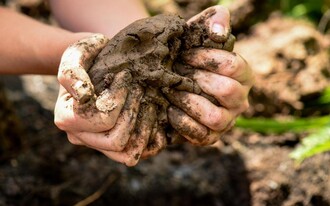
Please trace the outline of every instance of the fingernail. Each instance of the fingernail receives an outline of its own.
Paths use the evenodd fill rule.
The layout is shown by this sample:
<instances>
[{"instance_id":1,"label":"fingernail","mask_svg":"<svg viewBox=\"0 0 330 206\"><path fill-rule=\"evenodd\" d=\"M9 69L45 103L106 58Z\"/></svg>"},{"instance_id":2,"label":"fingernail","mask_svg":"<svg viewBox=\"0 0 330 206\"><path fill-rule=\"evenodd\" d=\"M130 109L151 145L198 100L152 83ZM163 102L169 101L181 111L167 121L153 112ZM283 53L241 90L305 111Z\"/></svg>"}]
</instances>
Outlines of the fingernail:
<instances>
[{"instance_id":1,"label":"fingernail","mask_svg":"<svg viewBox=\"0 0 330 206\"><path fill-rule=\"evenodd\" d=\"M224 35L225 33L225 29L222 25L218 23L214 23L212 26L212 32L217 34L220 35Z\"/></svg>"}]
</instances>

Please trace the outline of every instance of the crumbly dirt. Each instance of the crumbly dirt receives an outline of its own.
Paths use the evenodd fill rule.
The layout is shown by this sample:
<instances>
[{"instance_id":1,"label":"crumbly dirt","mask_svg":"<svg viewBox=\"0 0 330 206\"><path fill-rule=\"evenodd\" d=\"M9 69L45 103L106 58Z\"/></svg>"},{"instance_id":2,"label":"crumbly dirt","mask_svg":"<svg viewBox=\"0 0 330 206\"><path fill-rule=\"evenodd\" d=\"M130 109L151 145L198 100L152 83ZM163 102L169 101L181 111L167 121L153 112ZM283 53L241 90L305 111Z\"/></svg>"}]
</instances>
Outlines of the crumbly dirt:
<instances>
[{"instance_id":1,"label":"crumbly dirt","mask_svg":"<svg viewBox=\"0 0 330 206\"><path fill-rule=\"evenodd\" d=\"M95 89L97 95L101 94L104 90L112 86L114 77L123 71L129 72L132 77L122 85L131 89L132 85L138 84L144 88L145 93L141 101L147 104L155 104L157 107L157 112L158 124L164 128L172 130L167 122L167 108L170 104L167 97L171 95L171 90L173 89L201 94L202 92L198 85L192 79L180 75L172 70L175 64L184 64L180 57L181 53L195 47L204 47L222 49L232 51L235 39L233 35L221 36L216 38L216 42L210 39L215 39L215 35L206 28L205 24L206 20L216 12L212 9L197 21L188 26L182 18L176 15L163 14L148 18L139 20L129 25L114 36L96 58L94 63L88 71Z\"/></svg>"},{"instance_id":2,"label":"crumbly dirt","mask_svg":"<svg viewBox=\"0 0 330 206\"><path fill-rule=\"evenodd\" d=\"M112 82L106 77L111 76L125 69L129 70L133 77L133 83L138 83L145 87L150 85L156 88L174 88L191 92L200 92L200 89L190 80L172 72L172 67L176 60L180 62L179 56L180 52L195 47L209 47L223 49L230 51L233 49L234 37L218 37L217 43L212 41L208 36L213 35L203 26L204 20L215 13L211 11L198 21L188 27L183 19L176 15L159 15L134 22L116 35L101 52L96 59L93 66L88 72L96 89L96 93L100 93Z\"/></svg>"}]
</instances>

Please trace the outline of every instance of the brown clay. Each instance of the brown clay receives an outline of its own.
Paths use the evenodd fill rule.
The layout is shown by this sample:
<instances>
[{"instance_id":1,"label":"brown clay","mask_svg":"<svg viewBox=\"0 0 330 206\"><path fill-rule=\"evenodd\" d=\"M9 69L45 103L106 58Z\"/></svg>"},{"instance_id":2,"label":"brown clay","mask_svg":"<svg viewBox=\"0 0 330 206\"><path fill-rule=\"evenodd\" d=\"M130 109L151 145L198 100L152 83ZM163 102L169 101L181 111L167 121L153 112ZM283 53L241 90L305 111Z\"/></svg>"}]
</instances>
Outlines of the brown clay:
<instances>
[{"instance_id":1,"label":"brown clay","mask_svg":"<svg viewBox=\"0 0 330 206\"><path fill-rule=\"evenodd\" d=\"M166 111L170 103L166 97L167 95L171 95L169 91L173 89L202 94L200 87L191 79L178 73L173 70L175 64L178 67L185 66L184 62L179 58L181 53L195 47L208 47L232 51L235 38L231 35L217 37L213 34L209 32L205 26L205 20L216 12L211 10L197 21L188 26L185 20L176 15L167 15L163 14L148 18L139 20L126 27L110 40L103 50L99 54L95 60L93 65L88 72L94 85L97 96L104 90L109 88L118 72L125 70L130 72L133 79L122 86L129 86L132 84L139 84L146 90L141 101L145 104L154 104L157 108L157 118L158 126L171 130L168 124ZM218 42L211 41L210 36L217 41ZM208 96L204 93L203 96Z\"/></svg>"}]
</instances>

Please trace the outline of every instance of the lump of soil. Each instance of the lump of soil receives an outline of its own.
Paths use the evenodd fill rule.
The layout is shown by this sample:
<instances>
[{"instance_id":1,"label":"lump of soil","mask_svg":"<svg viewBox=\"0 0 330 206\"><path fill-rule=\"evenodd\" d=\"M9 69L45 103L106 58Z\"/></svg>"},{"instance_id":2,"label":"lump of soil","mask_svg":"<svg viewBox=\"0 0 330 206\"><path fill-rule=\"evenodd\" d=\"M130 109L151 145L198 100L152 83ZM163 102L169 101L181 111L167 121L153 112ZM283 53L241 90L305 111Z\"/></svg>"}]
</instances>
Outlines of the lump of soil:
<instances>
[{"instance_id":1,"label":"lump of soil","mask_svg":"<svg viewBox=\"0 0 330 206\"><path fill-rule=\"evenodd\" d=\"M110 86L115 75L119 72L124 70L129 71L133 79L132 84L139 84L145 88L145 93L142 102L149 104L156 104L158 107L158 122L162 127L167 127L166 109L170 104L166 99L164 92L167 93L171 89L183 90L200 94L201 90L197 84L192 80L175 73L172 69L174 62L180 63L180 53L194 47L211 47L221 49L232 50L235 38L231 34L226 37L219 37L215 43L209 38L212 34L205 27L205 20L214 14L214 10L209 11L196 22L188 26L183 19L176 15L160 15L136 21L121 31L113 38L108 43L95 60L94 64L88 72L95 87L95 91L97 95ZM129 82L122 86L131 86Z\"/></svg>"},{"instance_id":2,"label":"lump of soil","mask_svg":"<svg viewBox=\"0 0 330 206\"><path fill-rule=\"evenodd\" d=\"M183 33L185 23L183 19L163 16L157 16L153 18L137 21L116 35L102 51L98 56L93 67L88 71L96 90L96 93L100 93L110 83L109 79L110 75L118 72L127 69L131 72L135 82L142 84L145 83L162 86L180 83L181 78L169 74L175 57L177 56L181 42L179 38ZM163 79L165 80L159 84L159 80ZM109 80L105 81L105 76L107 76Z\"/></svg>"}]
</instances>

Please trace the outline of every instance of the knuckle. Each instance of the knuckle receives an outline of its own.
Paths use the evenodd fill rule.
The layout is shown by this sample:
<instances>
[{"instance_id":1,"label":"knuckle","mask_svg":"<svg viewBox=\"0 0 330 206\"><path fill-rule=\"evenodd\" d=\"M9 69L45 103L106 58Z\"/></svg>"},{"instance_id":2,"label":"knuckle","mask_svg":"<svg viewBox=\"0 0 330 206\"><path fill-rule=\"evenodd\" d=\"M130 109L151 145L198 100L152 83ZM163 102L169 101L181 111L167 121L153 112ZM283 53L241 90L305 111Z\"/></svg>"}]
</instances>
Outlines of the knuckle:
<instances>
[{"instance_id":1,"label":"knuckle","mask_svg":"<svg viewBox=\"0 0 330 206\"><path fill-rule=\"evenodd\" d=\"M222 129L223 125L222 116L223 116L221 112L217 112L213 111L215 112L210 113L208 120L208 124L210 128L217 130L218 130Z\"/></svg>"},{"instance_id":2,"label":"knuckle","mask_svg":"<svg viewBox=\"0 0 330 206\"><path fill-rule=\"evenodd\" d=\"M57 73L57 78L59 82L59 83L63 85L64 84L69 80L73 78L75 76L73 70L63 63L62 63L59 68L58 75Z\"/></svg>"},{"instance_id":3,"label":"knuckle","mask_svg":"<svg viewBox=\"0 0 330 206\"><path fill-rule=\"evenodd\" d=\"M205 146L205 140L200 138L190 138L190 140L187 140L194 145L199 146Z\"/></svg>"},{"instance_id":4,"label":"knuckle","mask_svg":"<svg viewBox=\"0 0 330 206\"><path fill-rule=\"evenodd\" d=\"M236 76L242 68L245 68L245 62L240 56L236 54L232 54L228 61L227 68L228 66L228 76Z\"/></svg>"},{"instance_id":5,"label":"knuckle","mask_svg":"<svg viewBox=\"0 0 330 206\"><path fill-rule=\"evenodd\" d=\"M127 145L119 144L114 144L115 145L111 146L111 149L113 146L113 151L116 151L120 152L124 150L126 146Z\"/></svg>"},{"instance_id":6,"label":"knuckle","mask_svg":"<svg viewBox=\"0 0 330 206\"><path fill-rule=\"evenodd\" d=\"M206 139L206 140L202 142L201 141L201 146L208 146L213 144L218 141L218 138L214 139L216 138L209 137L207 138Z\"/></svg>"},{"instance_id":7,"label":"knuckle","mask_svg":"<svg viewBox=\"0 0 330 206\"><path fill-rule=\"evenodd\" d=\"M57 75L57 78L60 83L63 83L61 82L65 81L66 77L65 72L66 74L66 70L64 70L62 66L60 66L59 71Z\"/></svg>"},{"instance_id":8,"label":"knuckle","mask_svg":"<svg viewBox=\"0 0 330 206\"><path fill-rule=\"evenodd\" d=\"M156 155L158 152L153 150L148 150L150 149L143 151L142 155L141 156L142 159L146 159Z\"/></svg>"},{"instance_id":9,"label":"knuckle","mask_svg":"<svg viewBox=\"0 0 330 206\"><path fill-rule=\"evenodd\" d=\"M103 127L112 128L115 126L116 122L117 121L115 121L110 118L106 118L108 119L103 119L102 124L105 126ZM117 120L117 117L116 118Z\"/></svg>"},{"instance_id":10,"label":"knuckle","mask_svg":"<svg viewBox=\"0 0 330 206\"><path fill-rule=\"evenodd\" d=\"M99 126L99 127L108 129L108 130L113 128L115 125L118 118L118 114L109 114L105 113L108 111L103 111L99 108L96 108L100 111L98 111L93 115L95 116L91 116L91 121L95 121L93 122Z\"/></svg>"},{"instance_id":11,"label":"knuckle","mask_svg":"<svg viewBox=\"0 0 330 206\"><path fill-rule=\"evenodd\" d=\"M221 95L223 98L227 98L231 96L236 94L238 92L238 88L237 86L239 85L235 84L237 82L227 81L223 81L223 88L225 88L221 90Z\"/></svg>"},{"instance_id":12,"label":"knuckle","mask_svg":"<svg viewBox=\"0 0 330 206\"><path fill-rule=\"evenodd\" d=\"M247 100L242 103L238 112L241 113L245 112L249 107L250 105L248 100Z\"/></svg>"},{"instance_id":13,"label":"knuckle","mask_svg":"<svg viewBox=\"0 0 330 206\"><path fill-rule=\"evenodd\" d=\"M235 58L234 63L233 67L234 66L236 71L242 69L246 69L244 70L248 69L246 61L239 55L237 54L235 54L235 56L234 60Z\"/></svg>"},{"instance_id":14,"label":"knuckle","mask_svg":"<svg viewBox=\"0 0 330 206\"><path fill-rule=\"evenodd\" d=\"M211 145L215 143L220 140L220 138L222 134L222 132L218 132L214 131L211 130L209 133L209 135L205 138L204 145L204 146Z\"/></svg>"},{"instance_id":15,"label":"knuckle","mask_svg":"<svg viewBox=\"0 0 330 206\"><path fill-rule=\"evenodd\" d=\"M60 118L57 116L55 116L54 123L60 130L66 130L66 125L65 121L64 121Z\"/></svg>"},{"instance_id":16,"label":"knuckle","mask_svg":"<svg viewBox=\"0 0 330 206\"><path fill-rule=\"evenodd\" d=\"M154 156L158 154L162 149L163 148L159 145L155 144L153 145L152 146L152 147L148 149L150 154L149 156Z\"/></svg>"},{"instance_id":17,"label":"knuckle","mask_svg":"<svg viewBox=\"0 0 330 206\"><path fill-rule=\"evenodd\" d=\"M121 152L125 149L127 145L127 141L125 142L124 143L121 139L124 139L122 138L120 139L111 143L109 144L112 144L107 147L109 148L113 151L117 152Z\"/></svg>"},{"instance_id":18,"label":"knuckle","mask_svg":"<svg viewBox=\"0 0 330 206\"><path fill-rule=\"evenodd\" d=\"M248 67L249 69L250 76L247 81L246 85L247 85L250 90L256 82L256 77L254 73L253 72L251 67Z\"/></svg>"},{"instance_id":19,"label":"knuckle","mask_svg":"<svg viewBox=\"0 0 330 206\"><path fill-rule=\"evenodd\" d=\"M218 137L215 138L213 134L215 132L211 130L209 134L202 138L189 138L188 141L194 145L199 146L207 146L212 144L218 140L220 138Z\"/></svg>"},{"instance_id":20,"label":"knuckle","mask_svg":"<svg viewBox=\"0 0 330 206\"><path fill-rule=\"evenodd\" d=\"M133 167L133 166L137 165L137 164L139 160L140 156L141 155L137 154L132 155L134 154L130 155L124 160L125 165L129 167Z\"/></svg>"},{"instance_id":21,"label":"knuckle","mask_svg":"<svg viewBox=\"0 0 330 206\"><path fill-rule=\"evenodd\" d=\"M232 76L237 72L238 68L238 61L235 55L234 54L232 55L228 55L228 58L225 65L226 67L226 75L228 76Z\"/></svg>"},{"instance_id":22,"label":"knuckle","mask_svg":"<svg viewBox=\"0 0 330 206\"><path fill-rule=\"evenodd\" d=\"M68 141L72 144L75 145L81 145L81 140L80 142L77 138L70 134L67 134Z\"/></svg>"}]
</instances>

